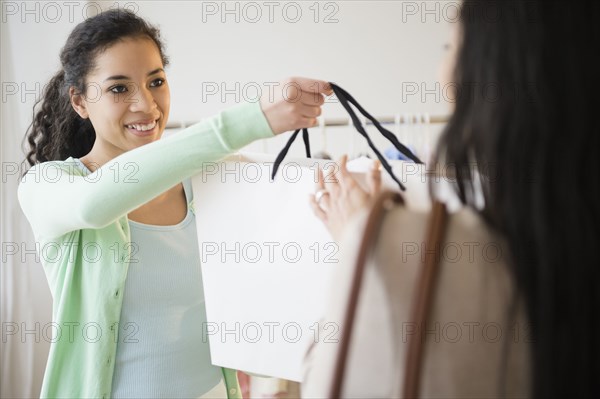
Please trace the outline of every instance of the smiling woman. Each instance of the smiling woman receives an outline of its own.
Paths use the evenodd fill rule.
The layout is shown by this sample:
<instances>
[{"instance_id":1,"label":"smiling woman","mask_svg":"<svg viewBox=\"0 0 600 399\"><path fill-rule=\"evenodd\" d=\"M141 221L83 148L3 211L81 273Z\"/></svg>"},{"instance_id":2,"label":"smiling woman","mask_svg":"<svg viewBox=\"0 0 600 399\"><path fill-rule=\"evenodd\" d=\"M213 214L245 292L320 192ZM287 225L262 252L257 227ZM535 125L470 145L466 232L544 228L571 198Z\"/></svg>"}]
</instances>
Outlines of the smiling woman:
<instances>
[{"instance_id":1,"label":"smiling woman","mask_svg":"<svg viewBox=\"0 0 600 399\"><path fill-rule=\"evenodd\" d=\"M80 159L87 165L103 164L108 160L139 146L160 139L168 119L170 107L170 93L159 50L154 42L147 38L128 38L113 45L96 58L96 69L88 75L86 85L95 84L101 91L100 96L90 100L71 86L69 94L75 110L81 118L89 118L95 128L96 138L94 145L90 152ZM147 66L153 66L148 73Z\"/></svg>"},{"instance_id":2,"label":"smiling woman","mask_svg":"<svg viewBox=\"0 0 600 399\"><path fill-rule=\"evenodd\" d=\"M95 130L96 139L90 152L79 160L89 169L94 170L119 155L140 146L160 139L165 128L170 108L170 93L159 49L154 41L146 37L132 37L119 41L96 57L96 68L86 77L86 86L94 85L99 91L99 95L89 99L82 93L71 87L69 93L73 108L82 119L90 118ZM129 214L130 220L152 224L164 225L175 224L181 220L186 207L182 183L176 186L151 200ZM153 68L146 74L147 66L158 66Z\"/></svg>"},{"instance_id":3,"label":"smiling woman","mask_svg":"<svg viewBox=\"0 0 600 399\"><path fill-rule=\"evenodd\" d=\"M206 316L189 177L200 172L204 163L218 160L252 141L288 131L315 125L326 94L332 93L326 82L303 78L289 78L284 83L295 88L294 102L287 102L283 94L255 103L241 104L161 140L170 112L170 93L165 70L168 62L157 30L130 11L114 9L85 20L74 29L60 54L62 69L49 81L26 137L31 149L26 156L31 168L24 174L18 189L18 198L40 248L61 248L59 257L40 256L53 298L53 322L59 326L79 326L83 333L53 336L40 397L117 397L121 398L160 397L241 397L236 371L213 366L202 330ZM48 169L57 172L52 179L45 178ZM93 248L97 256L90 257L88 249Z\"/></svg>"}]
</instances>

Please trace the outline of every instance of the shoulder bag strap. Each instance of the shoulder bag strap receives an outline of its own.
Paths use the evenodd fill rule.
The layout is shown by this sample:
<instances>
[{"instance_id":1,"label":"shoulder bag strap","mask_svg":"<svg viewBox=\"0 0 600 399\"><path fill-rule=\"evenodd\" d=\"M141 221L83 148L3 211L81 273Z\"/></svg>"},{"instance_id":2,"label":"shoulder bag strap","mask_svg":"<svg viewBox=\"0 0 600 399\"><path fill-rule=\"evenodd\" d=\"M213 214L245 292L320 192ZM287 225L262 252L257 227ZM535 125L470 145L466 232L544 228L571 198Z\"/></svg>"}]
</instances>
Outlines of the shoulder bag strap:
<instances>
[{"instance_id":1,"label":"shoulder bag strap","mask_svg":"<svg viewBox=\"0 0 600 399\"><path fill-rule=\"evenodd\" d=\"M442 243L445 233L447 221L447 211L444 204L436 201L433 204L426 237L426 247L427 251L419 275L412 303L411 319L417 330L417 334L409 335L404 374L403 398L412 398L419 397L419 389L423 349L425 344L422 333L430 310L435 289L435 284L441 258L442 248Z\"/></svg>"},{"instance_id":2,"label":"shoulder bag strap","mask_svg":"<svg viewBox=\"0 0 600 399\"><path fill-rule=\"evenodd\" d=\"M354 270L354 274L351 285L348 304L344 317L339 348L336 361L333 380L329 397L333 399L339 399L340 397L349 346L359 294L361 287L363 275L367 257L371 251L385 213L386 209L390 209L393 205L404 204L401 194L389 191L384 191L376 200L369 214L360 246L359 251Z\"/></svg>"},{"instance_id":3,"label":"shoulder bag strap","mask_svg":"<svg viewBox=\"0 0 600 399\"><path fill-rule=\"evenodd\" d=\"M336 360L334 373L329 398L334 399L340 398L354 321L367 257L372 250L386 212L395 205L404 204L404 200L399 194L387 191L381 194L375 203L369 215L356 262L348 304L343 321L342 334ZM411 318L416 323L420 323L427 318L432 296L436 274L440 260L441 242L443 238L447 219L447 212L444 204L435 201L432 210L427 232L427 248L434 248L433 252L425 260L417 284ZM418 396L419 381L422 350L423 346L420 336L413 335L409 341L405 371L404 397L413 398Z\"/></svg>"}]
</instances>

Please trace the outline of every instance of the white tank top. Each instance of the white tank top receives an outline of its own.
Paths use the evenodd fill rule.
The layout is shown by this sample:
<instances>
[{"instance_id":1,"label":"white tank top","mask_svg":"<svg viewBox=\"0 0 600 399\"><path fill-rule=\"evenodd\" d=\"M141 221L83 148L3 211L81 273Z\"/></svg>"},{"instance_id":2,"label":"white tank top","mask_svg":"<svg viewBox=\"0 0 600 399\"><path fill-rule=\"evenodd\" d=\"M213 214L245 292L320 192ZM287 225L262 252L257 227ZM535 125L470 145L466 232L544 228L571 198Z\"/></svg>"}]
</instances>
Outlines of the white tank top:
<instances>
[{"instance_id":1,"label":"white tank top","mask_svg":"<svg viewBox=\"0 0 600 399\"><path fill-rule=\"evenodd\" d=\"M183 183L188 206L188 210L184 220L173 226L158 226L129 221L132 246L132 254L125 285L118 340L112 394L112 398L226 398L227 394L221 368L211 364L207 334L202 331L206 329L206 312L194 214L191 208L192 196L191 180L187 179Z\"/></svg>"}]
</instances>

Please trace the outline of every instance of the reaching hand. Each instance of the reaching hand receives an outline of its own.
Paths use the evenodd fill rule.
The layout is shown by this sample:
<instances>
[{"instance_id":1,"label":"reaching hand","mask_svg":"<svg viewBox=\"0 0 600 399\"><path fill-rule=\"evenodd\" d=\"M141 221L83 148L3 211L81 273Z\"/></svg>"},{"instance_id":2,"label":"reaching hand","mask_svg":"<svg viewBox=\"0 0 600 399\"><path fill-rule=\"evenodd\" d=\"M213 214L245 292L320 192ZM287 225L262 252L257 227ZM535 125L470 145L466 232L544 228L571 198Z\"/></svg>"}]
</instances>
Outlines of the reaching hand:
<instances>
[{"instance_id":1,"label":"reaching hand","mask_svg":"<svg viewBox=\"0 0 600 399\"><path fill-rule=\"evenodd\" d=\"M305 128L315 127L318 124L317 117L321 115L321 107L324 103L324 95L330 95L334 93L327 81L298 77L285 79L274 89L274 97L272 92L262 94L260 101L261 108L274 134L280 134L284 132Z\"/></svg>"},{"instance_id":2,"label":"reaching hand","mask_svg":"<svg viewBox=\"0 0 600 399\"><path fill-rule=\"evenodd\" d=\"M381 174L379 161L374 162L367 179L368 189L364 190L349 173L346 166L348 156L344 155L339 162L340 169L337 174L334 170L329 172L324 179L322 169L318 169L318 181L316 185L317 193L310 196L311 205L315 214L326 226L334 239L339 240L344 229L351 217L364 206L370 206L380 192L381 186Z\"/></svg>"}]
</instances>

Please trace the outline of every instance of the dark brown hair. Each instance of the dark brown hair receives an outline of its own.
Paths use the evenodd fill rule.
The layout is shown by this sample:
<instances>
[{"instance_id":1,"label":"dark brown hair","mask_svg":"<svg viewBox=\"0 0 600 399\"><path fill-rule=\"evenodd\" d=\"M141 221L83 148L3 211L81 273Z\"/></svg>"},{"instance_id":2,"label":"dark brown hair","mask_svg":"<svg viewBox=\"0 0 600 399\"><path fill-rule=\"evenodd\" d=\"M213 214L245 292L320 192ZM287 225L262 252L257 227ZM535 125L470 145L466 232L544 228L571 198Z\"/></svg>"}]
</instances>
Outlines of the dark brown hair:
<instances>
[{"instance_id":1,"label":"dark brown hair","mask_svg":"<svg viewBox=\"0 0 600 399\"><path fill-rule=\"evenodd\" d=\"M489 224L507 237L512 257L512 270L520 296L524 299L532 333L532 398L596 397L600 391L600 327L600 272L597 247L600 240L600 180L598 176L600 140L594 97L600 92L598 48L600 44L599 2L584 1L569 5L562 1L499 1L467 0L462 5L460 20L462 42L458 51L454 80L461 93L456 99L455 111L440 140L437 159L455 167L457 193L465 204L476 207L477 186L481 184L485 204L482 214ZM486 98L481 88L493 86L499 91L496 96ZM467 90L469 85L478 85L480 89ZM471 166L475 163L479 169L477 175Z\"/></svg>"},{"instance_id":2,"label":"dark brown hair","mask_svg":"<svg viewBox=\"0 0 600 399\"><path fill-rule=\"evenodd\" d=\"M25 136L30 148L26 156L26 161L32 166L37 163L54 160L64 160L70 156L81 157L90 152L95 140L95 131L89 119L82 119L75 111L70 103L69 90L72 86L80 93L86 93L86 76L95 66L95 60L98 55L115 43L126 38L148 37L157 45L164 66L168 65L168 58L165 54L159 30L146 22L131 11L124 9L111 9L86 20L77 25L71 33L60 53L61 69L45 87L42 97L35 103L33 120Z\"/></svg>"}]
</instances>

